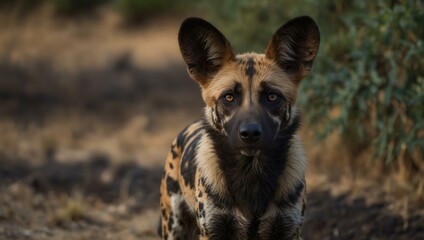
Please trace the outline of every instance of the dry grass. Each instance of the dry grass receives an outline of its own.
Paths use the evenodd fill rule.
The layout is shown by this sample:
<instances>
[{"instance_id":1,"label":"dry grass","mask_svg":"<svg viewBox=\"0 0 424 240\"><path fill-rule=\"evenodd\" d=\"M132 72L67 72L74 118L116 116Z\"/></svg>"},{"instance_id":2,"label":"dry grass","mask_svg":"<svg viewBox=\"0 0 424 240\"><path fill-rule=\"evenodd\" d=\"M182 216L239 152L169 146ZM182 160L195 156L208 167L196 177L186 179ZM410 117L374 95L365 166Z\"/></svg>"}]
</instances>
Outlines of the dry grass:
<instances>
[{"instance_id":1,"label":"dry grass","mask_svg":"<svg viewBox=\"0 0 424 240\"><path fill-rule=\"evenodd\" d=\"M59 225L64 225L73 221L79 221L87 218L83 204L84 203L80 200L68 200L68 202L64 204L64 206L59 209L56 210L52 215L48 217L48 220L49 224L54 226Z\"/></svg>"},{"instance_id":2,"label":"dry grass","mask_svg":"<svg viewBox=\"0 0 424 240\"><path fill-rule=\"evenodd\" d=\"M358 152L354 155L343 143L335 132L318 144L312 142L313 133L307 126L302 132L310 161L307 177L308 186L311 191L319 189L327 189L334 195L350 194L353 196L361 196L367 199L370 203L384 200L390 203L388 209L394 213L400 213L406 220L410 214L418 213L424 215L424 208L422 208L424 201L422 177L414 173L413 178L404 172L388 167L381 161L373 161L372 149L368 149ZM411 184L411 179L418 181L417 184Z\"/></svg>"}]
</instances>

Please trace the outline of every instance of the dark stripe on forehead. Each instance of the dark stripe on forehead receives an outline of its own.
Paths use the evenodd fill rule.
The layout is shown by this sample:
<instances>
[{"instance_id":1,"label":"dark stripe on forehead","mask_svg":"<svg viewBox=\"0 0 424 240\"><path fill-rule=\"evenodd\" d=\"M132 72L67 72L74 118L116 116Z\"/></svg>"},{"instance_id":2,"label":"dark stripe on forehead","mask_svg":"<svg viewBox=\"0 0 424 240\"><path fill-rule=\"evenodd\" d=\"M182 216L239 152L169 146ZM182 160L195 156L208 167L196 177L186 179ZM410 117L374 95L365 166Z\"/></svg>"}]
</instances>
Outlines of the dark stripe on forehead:
<instances>
[{"instance_id":1,"label":"dark stripe on forehead","mask_svg":"<svg viewBox=\"0 0 424 240\"><path fill-rule=\"evenodd\" d=\"M250 95L249 93L250 98L250 102L253 102L252 95L252 84L253 76L256 72L255 65L256 64L253 58L249 58L247 62L246 69L245 71L247 76L248 76L249 82L249 87Z\"/></svg>"},{"instance_id":2,"label":"dark stripe on forehead","mask_svg":"<svg viewBox=\"0 0 424 240\"><path fill-rule=\"evenodd\" d=\"M237 82L234 87L234 92L237 94L241 94L242 92L242 88L241 84Z\"/></svg>"},{"instance_id":3,"label":"dark stripe on forehead","mask_svg":"<svg viewBox=\"0 0 424 240\"><path fill-rule=\"evenodd\" d=\"M251 79L256 72L255 65L256 64L253 58L249 58L247 62L247 64L245 72L247 76Z\"/></svg>"}]
</instances>

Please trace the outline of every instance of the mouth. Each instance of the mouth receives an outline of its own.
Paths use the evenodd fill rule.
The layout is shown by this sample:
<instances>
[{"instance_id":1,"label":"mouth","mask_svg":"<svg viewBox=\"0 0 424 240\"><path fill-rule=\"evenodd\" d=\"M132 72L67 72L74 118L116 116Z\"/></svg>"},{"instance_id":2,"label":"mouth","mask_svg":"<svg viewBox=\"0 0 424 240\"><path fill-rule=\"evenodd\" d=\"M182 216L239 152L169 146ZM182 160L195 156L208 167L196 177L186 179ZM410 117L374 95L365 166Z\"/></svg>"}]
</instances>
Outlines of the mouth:
<instances>
[{"instance_id":1,"label":"mouth","mask_svg":"<svg viewBox=\"0 0 424 240\"><path fill-rule=\"evenodd\" d=\"M252 157L258 156L260 154L260 150L257 148L248 147L246 148L240 148L240 153L245 156Z\"/></svg>"}]
</instances>

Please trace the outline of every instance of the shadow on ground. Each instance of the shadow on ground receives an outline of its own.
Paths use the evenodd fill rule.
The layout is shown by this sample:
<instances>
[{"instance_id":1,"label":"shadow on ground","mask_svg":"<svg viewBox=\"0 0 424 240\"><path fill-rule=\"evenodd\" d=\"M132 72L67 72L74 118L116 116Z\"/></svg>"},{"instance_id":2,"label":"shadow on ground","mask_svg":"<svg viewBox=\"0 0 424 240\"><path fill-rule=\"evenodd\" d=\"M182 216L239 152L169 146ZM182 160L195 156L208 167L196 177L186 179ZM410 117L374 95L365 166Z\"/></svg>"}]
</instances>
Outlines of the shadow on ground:
<instances>
[{"instance_id":1,"label":"shadow on ground","mask_svg":"<svg viewBox=\"0 0 424 240\"><path fill-rule=\"evenodd\" d=\"M334 196L328 191L323 191L313 191L308 194L308 209L303 231L304 239L387 239L422 239L424 236L424 221L418 214L409 216L403 216L394 214L389 207L390 203L383 201L368 204L366 199L361 197L356 197L346 194Z\"/></svg>"},{"instance_id":2,"label":"shadow on ground","mask_svg":"<svg viewBox=\"0 0 424 240\"><path fill-rule=\"evenodd\" d=\"M140 112L154 116L158 113L166 111L174 111L178 109L185 109L189 112L198 114L203 105L198 85L188 77L185 66L181 63L172 63L159 69L145 69L133 63L129 54L123 53L109 64L99 69L87 69L74 72L62 72L55 69L53 63L43 59L39 59L31 64L23 65L12 62L6 59L0 59L0 99L1 113L18 121L26 118L30 121L39 121L52 111L62 110L63 112L76 110L101 116L106 120L112 120L121 121L135 112Z\"/></svg>"},{"instance_id":3,"label":"shadow on ground","mask_svg":"<svg viewBox=\"0 0 424 240\"><path fill-rule=\"evenodd\" d=\"M87 198L99 199L106 203L118 203L125 200L130 197L134 197L137 204L130 210L137 214L142 210L158 206L159 190L160 179L163 171L161 167L154 167L148 168L139 166L138 164L129 162L118 164L112 164L108 158L104 156L96 156L87 160L65 163L61 163L52 159L47 161L39 166L33 166L27 161L0 159L0 171L1 187L7 188L17 182L27 185L31 188L34 194L48 194L52 192L58 195L70 195L74 192L78 192Z\"/></svg>"}]
</instances>

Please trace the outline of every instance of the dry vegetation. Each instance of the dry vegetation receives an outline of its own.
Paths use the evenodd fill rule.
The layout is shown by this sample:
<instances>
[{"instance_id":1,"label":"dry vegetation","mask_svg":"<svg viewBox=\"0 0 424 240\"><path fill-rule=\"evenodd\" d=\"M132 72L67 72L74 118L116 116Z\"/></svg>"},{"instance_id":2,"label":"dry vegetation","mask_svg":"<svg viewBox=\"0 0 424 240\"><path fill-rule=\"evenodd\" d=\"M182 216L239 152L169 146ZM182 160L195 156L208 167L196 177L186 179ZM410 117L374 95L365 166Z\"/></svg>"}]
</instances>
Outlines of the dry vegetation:
<instances>
[{"instance_id":1,"label":"dry vegetation","mask_svg":"<svg viewBox=\"0 0 424 240\"><path fill-rule=\"evenodd\" d=\"M105 8L94 17L77 19L60 18L52 14L50 9L42 9L20 20L12 13L0 13L0 239L157 239L155 234L158 217L158 186L162 171L161 166L172 138L186 125L200 116L203 104L196 84L189 80L180 58L176 39L180 19L159 19L136 27L126 28L115 13ZM367 152L355 157L343 148L335 134L318 145L312 144L313 126L305 126L302 133L310 160L308 177L309 205L304 232L305 239L424 239L424 216L422 190L410 189L394 176L364 176L358 166L368 161L367 168L376 167L369 164ZM351 164L353 158L358 160L356 164Z\"/></svg>"}]
</instances>

